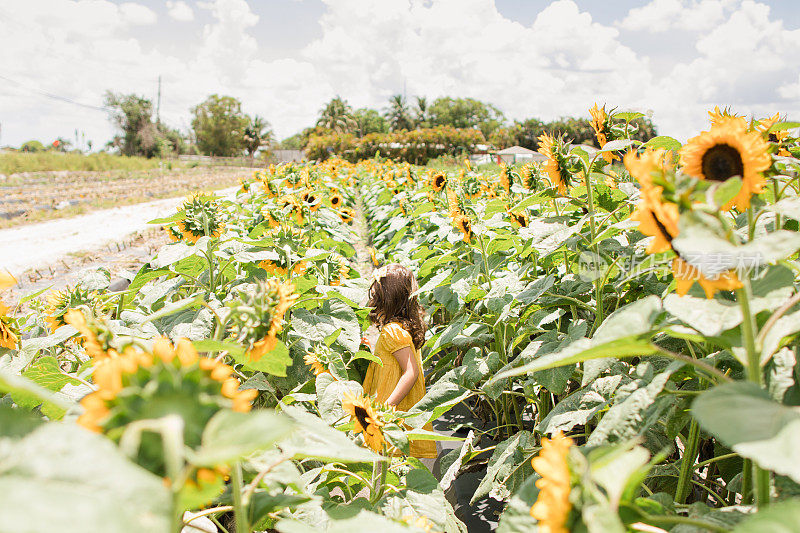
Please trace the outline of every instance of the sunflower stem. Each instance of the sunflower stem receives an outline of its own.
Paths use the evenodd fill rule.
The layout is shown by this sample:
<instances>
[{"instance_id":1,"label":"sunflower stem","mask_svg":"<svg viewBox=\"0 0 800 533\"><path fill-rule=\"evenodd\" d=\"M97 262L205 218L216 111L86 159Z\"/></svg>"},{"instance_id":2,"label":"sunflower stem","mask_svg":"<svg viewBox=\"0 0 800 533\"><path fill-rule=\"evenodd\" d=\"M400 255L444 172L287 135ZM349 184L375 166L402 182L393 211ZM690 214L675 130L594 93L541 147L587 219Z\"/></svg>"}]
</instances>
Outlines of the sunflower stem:
<instances>
[{"instance_id":1,"label":"sunflower stem","mask_svg":"<svg viewBox=\"0 0 800 533\"><path fill-rule=\"evenodd\" d=\"M762 386L762 376L759 352L756 348L757 328L755 318L751 312L750 301L751 288L749 279L744 279L742 288L737 289L736 294L743 314L742 331L742 336L747 355L747 379L759 386ZM757 464L753 463L752 467L754 487L755 503L760 508L768 506L770 497L769 492L769 485L770 481L769 472L763 470Z\"/></svg>"},{"instance_id":2,"label":"sunflower stem","mask_svg":"<svg viewBox=\"0 0 800 533\"><path fill-rule=\"evenodd\" d=\"M587 199L586 203L589 216L591 242L595 253L599 257L599 250L598 245L595 241L597 232L595 222L595 215L593 203L593 195L591 181L591 169L594 165L597 156L596 155L585 172L585 180L587 192ZM602 282L599 278L594 280L596 305L594 330L602 323L604 316L602 289L603 290Z\"/></svg>"},{"instance_id":3,"label":"sunflower stem","mask_svg":"<svg viewBox=\"0 0 800 533\"><path fill-rule=\"evenodd\" d=\"M237 533L250 533L250 528L248 522L246 509L242 497L243 487L241 463L237 462L234 466L231 473L231 477L234 506L235 525Z\"/></svg>"},{"instance_id":4,"label":"sunflower stem","mask_svg":"<svg viewBox=\"0 0 800 533\"><path fill-rule=\"evenodd\" d=\"M774 198L774 202L778 203L780 196L778 180L773 177L772 180ZM782 225L782 221L781 216L779 212L775 212L774 217L775 215L773 231L781 229Z\"/></svg>"},{"instance_id":5,"label":"sunflower stem","mask_svg":"<svg viewBox=\"0 0 800 533\"><path fill-rule=\"evenodd\" d=\"M687 439L681 464L675 497L676 502L681 504L685 503L690 491L693 472L693 467L698 451L700 433L698 424L696 420L692 420L690 424L689 433Z\"/></svg>"}]
</instances>

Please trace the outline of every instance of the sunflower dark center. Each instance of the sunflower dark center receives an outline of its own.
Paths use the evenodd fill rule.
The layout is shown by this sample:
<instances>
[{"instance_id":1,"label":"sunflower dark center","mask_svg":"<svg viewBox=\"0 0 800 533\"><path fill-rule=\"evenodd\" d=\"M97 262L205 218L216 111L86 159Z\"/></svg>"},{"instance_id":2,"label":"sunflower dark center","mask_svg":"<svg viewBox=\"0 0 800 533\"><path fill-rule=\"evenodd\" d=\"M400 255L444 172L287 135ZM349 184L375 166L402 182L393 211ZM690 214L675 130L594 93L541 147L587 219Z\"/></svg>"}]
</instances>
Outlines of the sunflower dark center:
<instances>
[{"instance_id":1,"label":"sunflower dark center","mask_svg":"<svg viewBox=\"0 0 800 533\"><path fill-rule=\"evenodd\" d=\"M743 176L744 172L743 162L739 151L727 144L718 144L706 151L702 158L702 172L706 179L714 181L724 181L733 176Z\"/></svg>"},{"instance_id":2,"label":"sunflower dark center","mask_svg":"<svg viewBox=\"0 0 800 533\"><path fill-rule=\"evenodd\" d=\"M354 406L354 410L356 418L362 427L366 429L369 425L367 420L368 416L367 411L363 408L359 406Z\"/></svg>"},{"instance_id":3,"label":"sunflower dark center","mask_svg":"<svg viewBox=\"0 0 800 533\"><path fill-rule=\"evenodd\" d=\"M774 133L770 133L769 132L768 137L769 142L775 143L779 143L779 140L776 134Z\"/></svg>"}]
</instances>

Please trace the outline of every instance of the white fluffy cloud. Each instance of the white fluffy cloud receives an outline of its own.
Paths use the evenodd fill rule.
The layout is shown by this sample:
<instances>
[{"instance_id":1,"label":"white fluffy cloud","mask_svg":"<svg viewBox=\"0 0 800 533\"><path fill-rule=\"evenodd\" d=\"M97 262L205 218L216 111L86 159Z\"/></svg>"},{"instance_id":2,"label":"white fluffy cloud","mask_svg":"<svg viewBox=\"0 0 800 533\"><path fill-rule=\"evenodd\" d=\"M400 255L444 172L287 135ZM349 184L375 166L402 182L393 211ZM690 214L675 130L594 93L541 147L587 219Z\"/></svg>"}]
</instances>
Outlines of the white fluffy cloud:
<instances>
[{"instance_id":1,"label":"white fluffy cloud","mask_svg":"<svg viewBox=\"0 0 800 533\"><path fill-rule=\"evenodd\" d=\"M14 0L13 18L0 17L0 47L5 57L3 74L23 85L0 84L0 120L3 124L3 143L17 143L36 137L46 140L81 129L99 145L113 134L104 113L43 98L31 88L99 106L105 89L154 97L156 76L163 74L162 117L174 126L189 127L190 108L212 93L229 94L242 100L246 112L259 114L271 121L279 136L286 136L312 123L320 107L337 93L356 106L384 107L389 96L403 91L431 98L445 95L474 97L496 104L512 119L585 115L593 102L654 112L653 118L662 133L685 139L707 125L705 111L715 105L733 105L739 112L800 114L800 30L792 30L771 16L768 5L750 0L656 0L620 16L617 25L600 24L571 0L552 1L528 26L510 19L497 11L493 0L324 0L326 10L320 20L307 23L320 26L319 36L287 57L270 56L258 29L259 17L246 0L213 0L197 4L205 24L195 20L190 39L175 48L153 41L150 27L147 40L136 33L141 24L171 24L140 4L115 4L108 0ZM637 42L662 28L661 39L674 38L693 43L686 53L654 68L654 59ZM167 2L168 18L185 21L196 14L184 1ZM172 32L171 27L155 26L156 31Z\"/></svg>"},{"instance_id":2,"label":"white fluffy cloud","mask_svg":"<svg viewBox=\"0 0 800 533\"><path fill-rule=\"evenodd\" d=\"M120 4L119 9L124 20L130 24L139 25L149 25L154 24L157 20L157 15L149 8L140 4L131 2L128 2Z\"/></svg>"},{"instance_id":3,"label":"white fluffy cloud","mask_svg":"<svg viewBox=\"0 0 800 533\"><path fill-rule=\"evenodd\" d=\"M724 18L726 11L735 4L735 0L654 0L644 6L632 9L622 21L619 26L624 29L636 31L663 32L673 30L704 31L713 27Z\"/></svg>"},{"instance_id":4,"label":"white fluffy cloud","mask_svg":"<svg viewBox=\"0 0 800 533\"><path fill-rule=\"evenodd\" d=\"M180 0L176 1L168 0L166 3L168 14L172 19L183 22L189 22L194 20L194 10L185 2Z\"/></svg>"}]
</instances>

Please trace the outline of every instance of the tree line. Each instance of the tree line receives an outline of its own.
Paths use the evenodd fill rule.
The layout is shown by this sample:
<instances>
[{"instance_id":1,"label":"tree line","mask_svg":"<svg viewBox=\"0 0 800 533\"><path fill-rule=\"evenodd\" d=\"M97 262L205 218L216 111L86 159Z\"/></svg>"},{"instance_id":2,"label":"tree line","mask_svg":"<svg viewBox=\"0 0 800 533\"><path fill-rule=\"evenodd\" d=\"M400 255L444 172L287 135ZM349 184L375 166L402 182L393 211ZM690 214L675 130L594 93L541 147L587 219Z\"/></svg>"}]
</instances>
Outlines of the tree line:
<instances>
[{"instance_id":1,"label":"tree line","mask_svg":"<svg viewBox=\"0 0 800 533\"><path fill-rule=\"evenodd\" d=\"M379 152L415 162L423 162L432 157L471 150L479 143L498 149L516 145L538 151L538 138L541 134L562 135L570 142L598 146L587 118L564 117L548 122L535 118L511 121L494 105L471 98L442 97L431 100L418 95L411 100L400 94L392 95L382 110L367 107L354 109L340 96L335 96L319 110L315 124L277 143L268 121L257 115L251 116L243 112L241 102L234 97L213 94L191 109L191 130L184 133L163 123L154 113L153 101L134 94L121 94L108 91L103 100L118 131L105 148L130 156L157 157L191 153L228 157L245 155L254 156L261 148L306 150L308 157L322 159L333 154L354 158L369 157ZM657 135L655 127L648 118L643 117L632 121L633 137L644 141ZM22 150L35 151L45 148L37 140L23 144ZM59 149L65 150L70 143L60 138Z\"/></svg>"}]
</instances>

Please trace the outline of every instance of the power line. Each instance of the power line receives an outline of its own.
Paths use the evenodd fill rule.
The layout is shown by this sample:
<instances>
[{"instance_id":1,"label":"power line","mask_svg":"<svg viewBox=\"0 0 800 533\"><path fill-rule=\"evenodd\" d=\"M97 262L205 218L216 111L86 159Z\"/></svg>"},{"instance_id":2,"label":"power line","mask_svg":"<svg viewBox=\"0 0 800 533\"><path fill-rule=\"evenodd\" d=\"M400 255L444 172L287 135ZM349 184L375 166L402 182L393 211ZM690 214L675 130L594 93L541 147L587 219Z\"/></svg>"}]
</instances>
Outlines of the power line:
<instances>
[{"instance_id":1,"label":"power line","mask_svg":"<svg viewBox=\"0 0 800 533\"><path fill-rule=\"evenodd\" d=\"M110 108L103 106L97 106L80 102L69 98L51 93L27 86L21 83L0 74L0 78L17 86L28 91L38 94L45 97L80 106L86 108L106 112L111 111Z\"/></svg>"}]
</instances>

